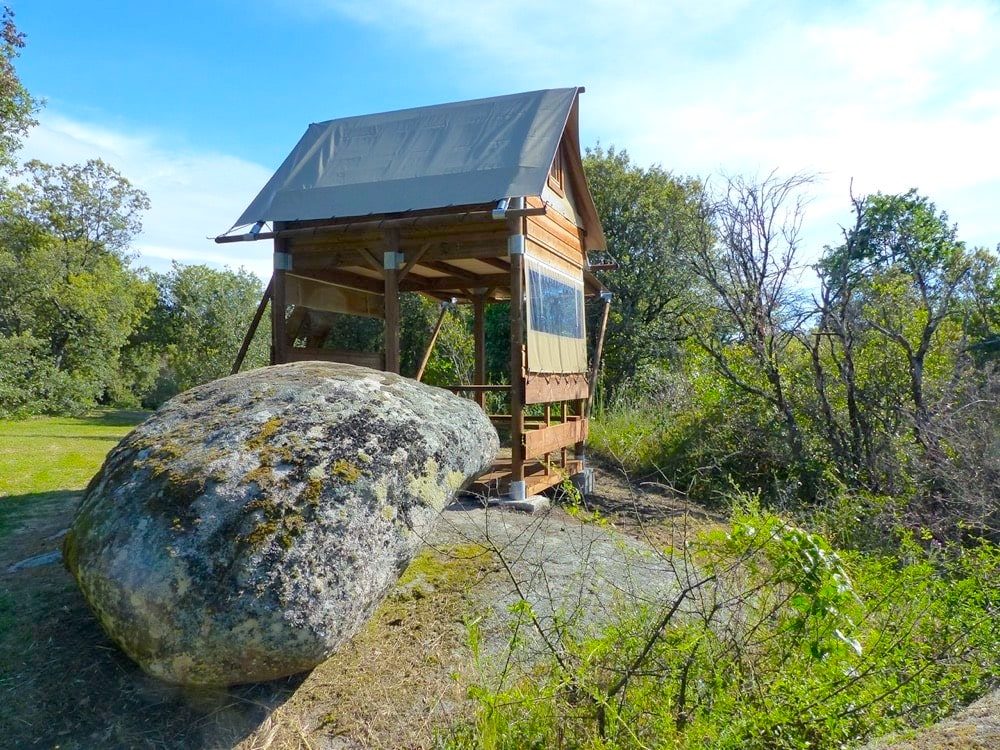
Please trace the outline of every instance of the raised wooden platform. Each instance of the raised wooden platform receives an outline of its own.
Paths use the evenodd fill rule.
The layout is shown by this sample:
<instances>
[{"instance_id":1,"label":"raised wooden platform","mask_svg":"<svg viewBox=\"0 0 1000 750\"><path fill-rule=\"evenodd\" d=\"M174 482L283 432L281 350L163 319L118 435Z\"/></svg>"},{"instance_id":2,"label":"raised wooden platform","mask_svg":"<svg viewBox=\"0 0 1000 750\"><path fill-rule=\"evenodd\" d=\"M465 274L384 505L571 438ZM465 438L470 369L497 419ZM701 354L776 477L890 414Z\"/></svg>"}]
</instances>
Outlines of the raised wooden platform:
<instances>
[{"instance_id":1,"label":"raised wooden platform","mask_svg":"<svg viewBox=\"0 0 1000 750\"><path fill-rule=\"evenodd\" d=\"M529 461L524 464L525 478L525 491L528 496L539 493L558 485L570 476L583 470L584 464L583 460L568 459L565 469L553 463L548 465L539 461ZM490 497L508 494L511 478L511 461L509 448L504 448L491 469L476 479L467 491Z\"/></svg>"}]
</instances>

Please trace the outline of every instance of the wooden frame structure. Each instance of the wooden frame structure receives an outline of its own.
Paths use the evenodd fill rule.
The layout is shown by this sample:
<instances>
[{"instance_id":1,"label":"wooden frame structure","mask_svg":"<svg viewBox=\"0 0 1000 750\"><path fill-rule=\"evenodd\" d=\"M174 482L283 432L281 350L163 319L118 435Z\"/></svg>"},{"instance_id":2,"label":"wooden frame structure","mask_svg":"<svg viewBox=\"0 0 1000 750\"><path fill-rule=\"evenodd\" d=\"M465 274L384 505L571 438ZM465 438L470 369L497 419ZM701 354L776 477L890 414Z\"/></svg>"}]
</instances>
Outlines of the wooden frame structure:
<instances>
[{"instance_id":1,"label":"wooden frame structure","mask_svg":"<svg viewBox=\"0 0 1000 750\"><path fill-rule=\"evenodd\" d=\"M510 433L510 450L474 486L478 491L520 499L542 491L583 470L590 406L599 365L611 297L589 270L587 224L593 230L596 217L580 161L575 102L563 130L544 186L537 195L506 197L490 202L365 216L273 222L273 231L217 237L217 243L272 239L274 248L274 272L233 369L237 372L267 303L271 302L272 364L313 359L342 362L400 373L400 292L413 292L472 306L475 361L473 382L445 386L486 406L488 393L509 394L502 413L489 414L493 422ZM575 316L583 316L582 297L599 298L603 307L588 363L582 317L576 334L585 354L567 372L539 366L528 339L538 313L528 314L532 303L530 285L539 281L526 267L530 263L540 264L565 278L569 286L580 291ZM352 304L363 298L384 321L384 349L378 353L323 349L323 331L302 332L289 295L302 283L352 296ZM510 301L510 384L500 385L486 383L486 307L501 301ZM418 380L423 374L443 318L443 309L417 373Z\"/></svg>"}]
</instances>

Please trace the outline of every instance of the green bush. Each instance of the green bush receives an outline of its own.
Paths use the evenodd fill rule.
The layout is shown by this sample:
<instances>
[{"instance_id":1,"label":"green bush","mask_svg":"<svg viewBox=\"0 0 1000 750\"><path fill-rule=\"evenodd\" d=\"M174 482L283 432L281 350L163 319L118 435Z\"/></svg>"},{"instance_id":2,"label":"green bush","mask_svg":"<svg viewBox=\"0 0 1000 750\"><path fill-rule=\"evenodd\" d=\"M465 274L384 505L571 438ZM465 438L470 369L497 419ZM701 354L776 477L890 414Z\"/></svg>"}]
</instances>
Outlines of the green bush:
<instances>
[{"instance_id":1,"label":"green bush","mask_svg":"<svg viewBox=\"0 0 1000 750\"><path fill-rule=\"evenodd\" d=\"M684 592L671 602L625 604L598 637L577 637L572 622L566 624L550 655L507 684L497 684L488 668L471 692L479 707L476 721L453 731L444 743L453 748L632 748L659 747L751 750L840 748L873 735L934 720L980 694L1000 678L1000 645L996 623L1000 594L1000 551L988 544L949 555L929 555L911 539L904 539L898 555L873 557L835 552L822 538L744 501L729 530L705 533L673 551ZM525 627L532 621L528 604L516 605ZM523 649L519 638L509 644L513 652ZM477 637L473 627L471 642L476 653Z\"/></svg>"},{"instance_id":2,"label":"green bush","mask_svg":"<svg viewBox=\"0 0 1000 750\"><path fill-rule=\"evenodd\" d=\"M69 373L58 370L48 351L47 343L29 334L17 334L9 336L0 336L0 418L21 418L38 413L63 414L79 414L93 405L93 395L87 383Z\"/></svg>"}]
</instances>

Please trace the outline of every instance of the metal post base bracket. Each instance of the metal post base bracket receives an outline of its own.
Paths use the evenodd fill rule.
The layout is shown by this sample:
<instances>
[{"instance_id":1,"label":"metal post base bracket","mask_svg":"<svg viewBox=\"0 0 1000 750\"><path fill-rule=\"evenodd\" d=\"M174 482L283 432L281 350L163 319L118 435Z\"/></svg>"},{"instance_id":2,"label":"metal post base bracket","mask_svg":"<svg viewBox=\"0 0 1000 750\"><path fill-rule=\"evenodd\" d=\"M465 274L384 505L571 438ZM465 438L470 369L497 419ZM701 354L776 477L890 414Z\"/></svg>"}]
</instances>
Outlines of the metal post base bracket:
<instances>
[{"instance_id":1,"label":"metal post base bracket","mask_svg":"<svg viewBox=\"0 0 1000 750\"><path fill-rule=\"evenodd\" d=\"M526 483L521 479L520 481L511 481L509 489L509 499L515 501L524 501L526 496Z\"/></svg>"}]
</instances>

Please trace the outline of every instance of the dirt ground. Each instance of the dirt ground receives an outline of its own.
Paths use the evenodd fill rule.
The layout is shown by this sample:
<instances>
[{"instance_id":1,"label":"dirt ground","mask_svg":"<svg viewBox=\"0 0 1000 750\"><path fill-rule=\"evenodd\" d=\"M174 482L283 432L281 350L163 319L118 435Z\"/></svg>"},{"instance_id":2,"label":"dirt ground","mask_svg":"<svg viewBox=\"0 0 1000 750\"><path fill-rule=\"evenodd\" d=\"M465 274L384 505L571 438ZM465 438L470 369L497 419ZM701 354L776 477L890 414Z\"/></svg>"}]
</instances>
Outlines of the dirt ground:
<instances>
[{"instance_id":1,"label":"dirt ground","mask_svg":"<svg viewBox=\"0 0 1000 750\"><path fill-rule=\"evenodd\" d=\"M639 599L669 600L677 594L677 577L685 574L648 539L678 540L684 525L694 523L682 506L664 495L644 500L645 518L630 522L631 536L612 525L580 520L558 506L545 513L532 515L482 508L475 501L447 509L428 541L428 551L415 562L373 620L346 648L310 673L297 692L239 747L245 750L264 748L429 748L458 721L471 719L474 705L468 698L469 687L480 679L496 679L496 669L517 673L545 654L540 638L528 631L519 663L508 664L513 618L510 607L522 596L530 602L543 628L554 628L558 617L577 623L579 628L600 627L608 614ZM634 492L625 481L599 476L600 492L592 496L589 506L618 507L623 514ZM470 647L469 622L476 621L481 658L477 664Z\"/></svg>"},{"instance_id":2,"label":"dirt ground","mask_svg":"<svg viewBox=\"0 0 1000 750\"><path fill-rule=\"evenodd\" d=\"M301 678L222 691L184 691L147 677L109 641L91 614L71 577L58 562L18 568L11 567L42 554L50 561L70 520L81 493L62 492L31 500L31 513L19 514L0 554L0 748L162 748L233 747L294 692Z\"/></svg>"},{"instance_id":3,"label":"dirt ground","mask_svg":"<svg viewBox=\"0 0 1000 750\"><path fill-rule=\"evenodd\" d=\"M54 556L81 493L57 492L26 499L0 554L0 748L229 748L304 747L427 747L441 727L470 711L466 688L475 676L468 644L468 623L483 606L483 589L507 578L496 559L482 547L474 529L442 537L417 561L369 624L350 644L310 674L271 683L220 690L183 690L149 678L115 648L100 629L73 582ZM706 518L654 487L636 487L615 473L599 470L596 490L587 505L613 517L622 530L661 547ZM581 525L556 507L548 517L565 531Z\"/></svg>"}]
</instances>

